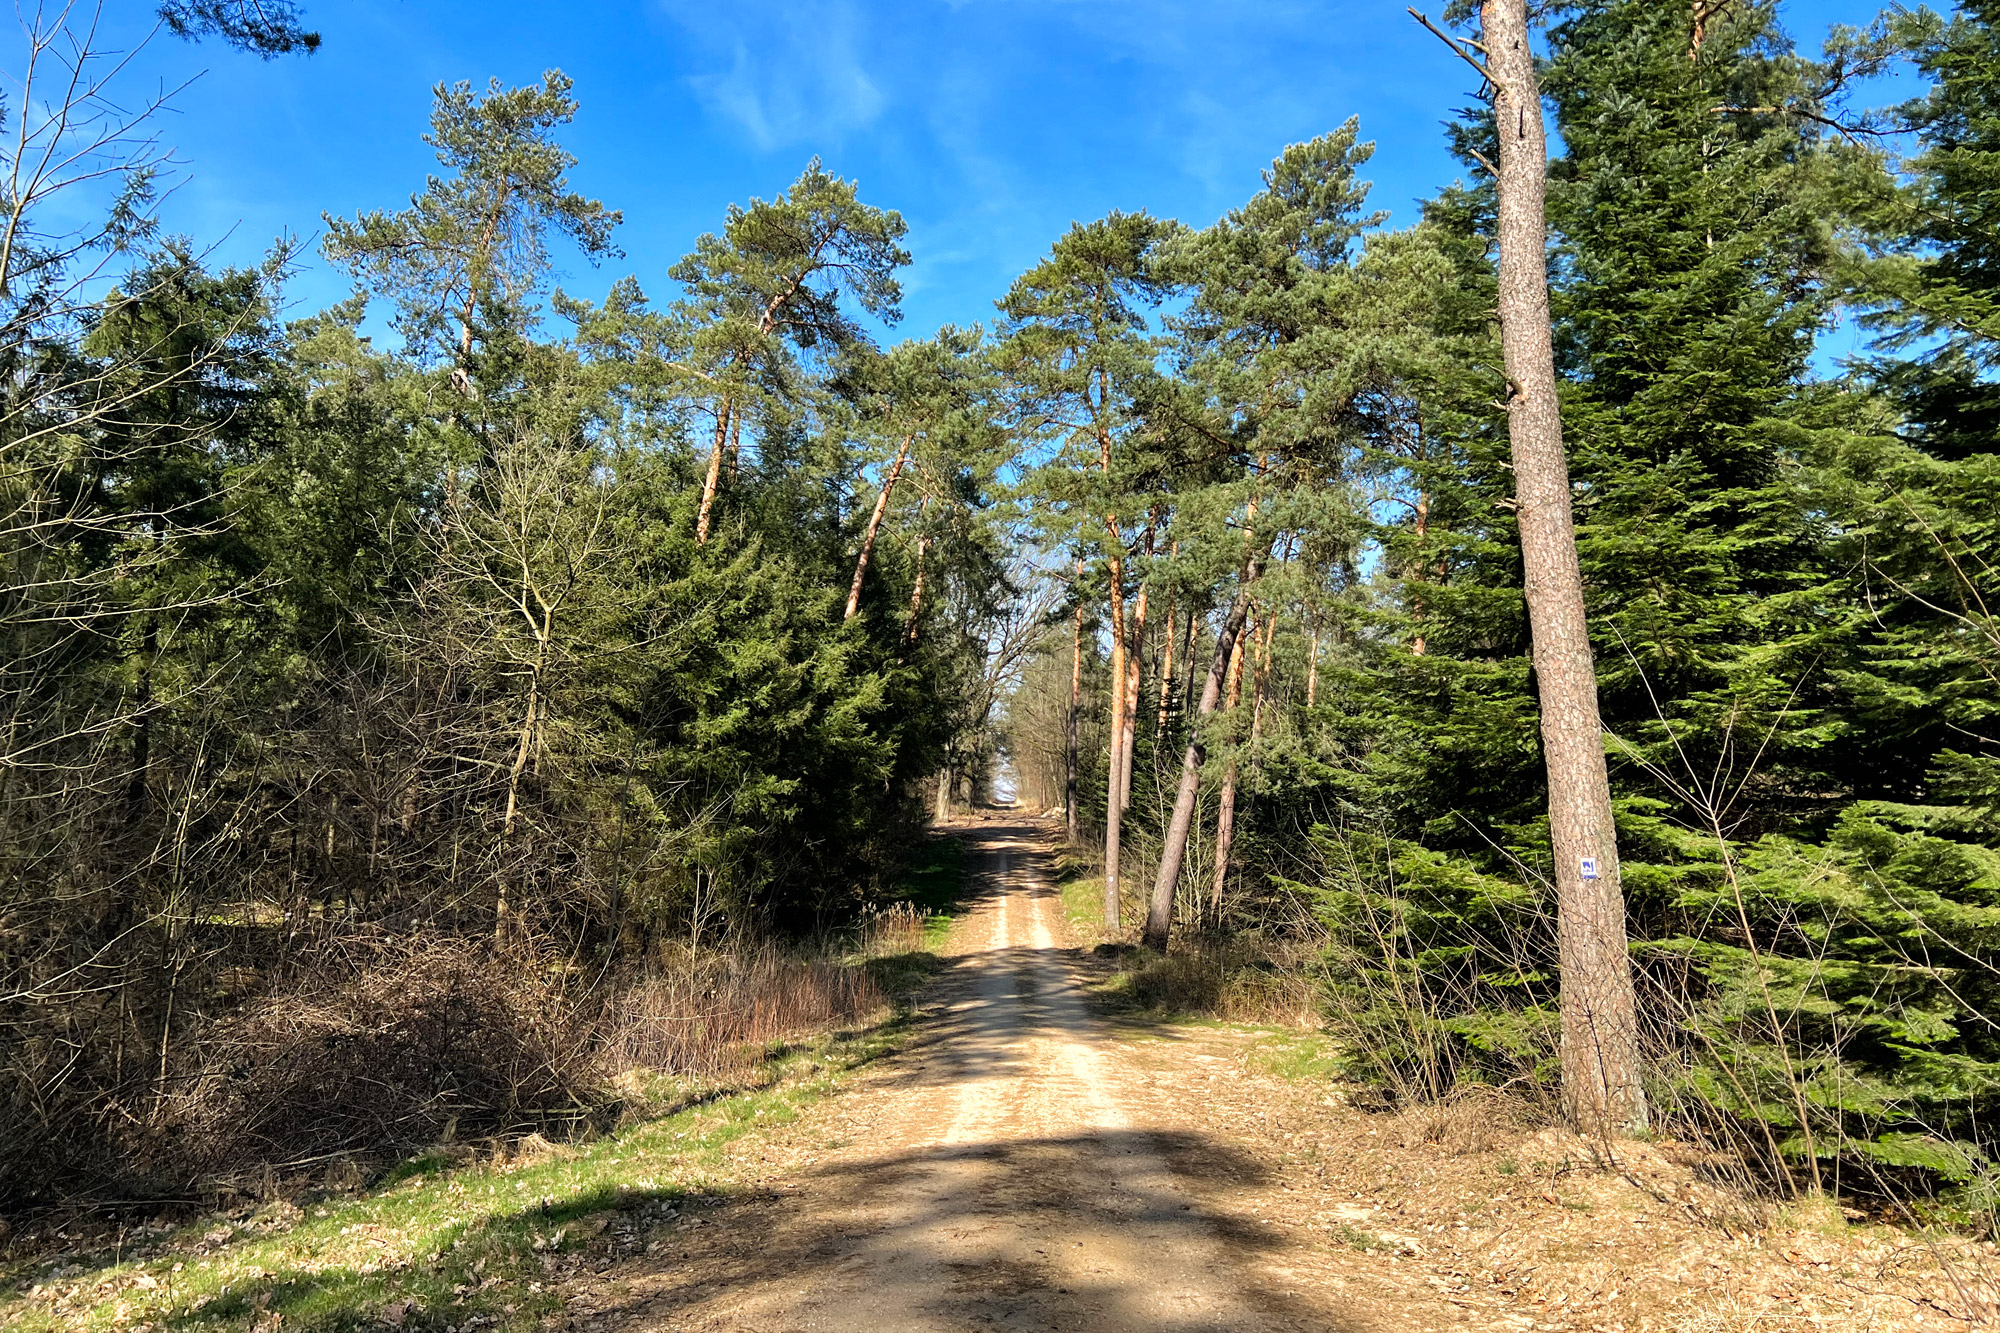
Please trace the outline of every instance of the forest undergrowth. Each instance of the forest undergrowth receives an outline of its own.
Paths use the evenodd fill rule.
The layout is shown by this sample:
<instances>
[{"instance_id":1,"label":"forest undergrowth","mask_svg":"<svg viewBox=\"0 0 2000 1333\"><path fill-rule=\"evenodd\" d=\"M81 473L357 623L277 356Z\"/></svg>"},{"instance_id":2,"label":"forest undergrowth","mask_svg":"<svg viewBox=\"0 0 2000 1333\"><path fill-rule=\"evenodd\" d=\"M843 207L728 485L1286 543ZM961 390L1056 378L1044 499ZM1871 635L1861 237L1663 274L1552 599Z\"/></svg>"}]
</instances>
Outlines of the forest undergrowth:
<instances>
[{"instance_id":1,"label":"forest undergrowth","mask_svg":"<svg viewBox=\"0 0 2000 1333\"><path fill-rule=\"evenodd\" d=\"M148 55L108 49L77 5L19 14L9 238L0 259L0 1217L264 1197L321 1172L372 1172L438 1142L589 1139L617 1118L625 1068L727 1080L774 1041L862 1024L920 972L951 877L926 829L1003 786L1066 823L1069 920L1114 962L1124 1003L1325 1028L1343 1079L1409 1114L1497 1097L1604 1139L1690 1143L1743 1194L1991 1235L2000 1224L2000 735L2000 257L2000 3L1890 10L1807 45L1781 1L1484 0L1432 29L1482 73L1445 133L1460 174L1401 223L1372 208L1360 119L1278 146L1238 207L1193 223L1123 209L1071 225L975 320L899 339L911 224L815 157L647 276L619 271L581 297L558 274L621 262L619 210L572 187L573 80L438 84L425 140L439 161L403 206L326 213L317 253L354 291L316 313L294 307L295 240L240 268L165 226L167 103L112 92ZM159 40L220 41L228 58L303 58L319 41L286 6L168 6ZM1835 363L1823 335L1844 320L1860 340Z\"/></svg>"},{"instance_id":2,"label":"forest undergrowth","mask_svg":"<svg viewBox=\"0 0 2000 1333\"><path fill-rule=\"evenodd\" d=\"M1435 856L1359 875L1360 858L1385 855L1379 835L1350 840L1324 828L1316 836L1323 876L1315 881L1275 880L1248 903L1194 918L1165 953L1103 931L1095 849L1078 845L1060 856L1062 895L1071 926L1107 966L1094 990L1117 1011L1267 1028L1273 1035L1255 1057L1260 1069L1339 1087L1348 1104L1395 1120L1397 1135L1460 1152L1480 1151L1494 1132L1559 1130L1565 1122L1557 1092L1559 1027L1552 1008L1524 1003L1554 951L1553 924L1545 908L1491 915L1477 944L1480 972L1463 965L1471 946L1425 940L1423 916L1435 913L1456 936L1463 899L1427 895L1419 874L1399 879L1397 870L1436 867ZM1649 1089L1658 1117L1642 1141L1717 1189L1737 1227L1753 1231L1802 1208L1922 1233L2000 1236L1993 1178L1985 1161L1964 1150L1951 1155L1944 1134L1906 1106L1895 1111L1913 1141L1900 1161L1856 1114L1857 1106L1889 1114L1881 1101L1831 1101L1814 1081L1843 1058L1838 1044L1812 1045L1808 1017L1839 1008L1836 986L1815 980L1819 969L1839 974L1816 949L1788 990L1721 991L1685 965L1643 971ZM1590 1156L1615 1171L1625 1147L1608 1138ZM1960 1274L1980 1290L1992 1290L1996 1274ZM1863 923L1824 913L1831 928L1861 929Z\"/></svg>"},{"instance_id":3,"label":"forest undergrowth","mask_svg":"<svg viewBox=\"0 0 2000 1333\"><path fill-rule=\"evenodd\" d=\"M561 1280L590 1254L634 1252L671 1228L699 1225L735 1139L785 1123L903 1041L911 994L942 965L936 951L962 888L962 848L952 837L937 837L901 897L856 927L809 946L681 948L580 1006L531 966L443 943L403 942L378 952L367 969L305 968L305 981L222 1023L223 1031L193 1045L212 1063L174 1122L189 1145L177 1160L150 1144L136 1160L149 1170L179 1160L181 1198L73 1195L0 1231L0 1326L24 1329L331 1329L445 1320L501 1329L534 1329L562 1308ZM413 1064L432 1076L422 1088L398 1083ZM278 1155L323 1148L302 1161Z\"/></svg>"}]
</instances>

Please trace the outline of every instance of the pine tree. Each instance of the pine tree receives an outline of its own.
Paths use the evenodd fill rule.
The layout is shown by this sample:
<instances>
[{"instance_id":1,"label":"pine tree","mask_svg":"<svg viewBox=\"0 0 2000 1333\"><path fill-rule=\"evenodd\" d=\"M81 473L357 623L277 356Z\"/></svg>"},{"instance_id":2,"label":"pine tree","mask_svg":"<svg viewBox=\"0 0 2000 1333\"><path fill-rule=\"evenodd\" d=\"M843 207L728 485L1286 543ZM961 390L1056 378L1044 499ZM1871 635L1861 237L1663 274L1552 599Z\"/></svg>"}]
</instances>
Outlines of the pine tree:
<instances>
[{"instance_id":1,"label":"pine tree","mask_svg":"<svg viewBox=\"0 0 2000 1333\"><path fill-rule=\"evenodd\" d=\"M781 406L798 391L800 358L831 358L870 343L857 317L842 305L845 297L862 312L893 325L900 317L901 288L894 274L910 260L898 243L908 228L898 214L860 203L856 185L831 175L814 159L787 192L768 202L754 198L746 208L732 205L722 233L704 235L671 272L690 292L681 310L688 345L677 363L714 424L696 525L697 545L709 540L726 451L740 452L742 424L759 403Z\"/></svg>"},{"instance_id":2,"label":"pine tree","mask_svg":"<svg viewBox=\"0 0 2000 1333\"><path fill-rule=\"evenodd\" d=\"M436 86L430 131L424 138L449 176L432 176L404 212L370 211L350 220L325 215L328 260L348 270L373 294L390 296L397 304L397 325L413 355L449 364L454 382L467 395L495 373L474 354L518 325L550 273L550 236L564 236L593 264L618 253L610 238L622 215L570 189L567 173L576 160L553 136L577 114L570 78L551 69L540 84L508 90L496 78L482 96L468 83Z\"/></svg>"},{"instance_id":3,"label":"pine tree","mask_svg":"<svg viewBox=\"0 0 2000 1333\"><path fill-rule=\"evenodd\" d=\"M1168 290L1155 267L1160 246L1175 234L1175 227L1141 214L1113 214L1097 222L1075 225L1037 266L1018 279L1000 305L1003 317L998 365L1013 383L1015 421L1024 434L1048 440L1056 455L1028 483L1048 506L1044 521L1055 520L1051 543L1088 543L1099 552L1107 588L1111 650L1109 783L1106 804L1104 917L1108 929L1119 925L1124 775L1129 773L1127 706L1141 636L1126 615L1132 562L1145 548L1149 507L1145 404L1161 389L1156 344L1145 314ZM1143 616L1144 585L1133 607Z\"/></svg>"},{"instance_id":4,"label":"pine tree","mask_svg":"<svg viewBox=\"0 0 2000 1333\"><path fill-rule=\"evenodd\" d=\"M1480 12L1498 150L1496 236L1499 244L1498 293L1524 582L1531 627L1543 748L1549 783L1549 823L1555 873L1561 976L1563 1097L1571 1123L1586 1130L1641 1128L1647 1120L1617 847L1572 511L1550 325L1546 268L1545 180L1548 166L1540 96L1523 0L1486 0Z\"/></svg>"}]
</instances>

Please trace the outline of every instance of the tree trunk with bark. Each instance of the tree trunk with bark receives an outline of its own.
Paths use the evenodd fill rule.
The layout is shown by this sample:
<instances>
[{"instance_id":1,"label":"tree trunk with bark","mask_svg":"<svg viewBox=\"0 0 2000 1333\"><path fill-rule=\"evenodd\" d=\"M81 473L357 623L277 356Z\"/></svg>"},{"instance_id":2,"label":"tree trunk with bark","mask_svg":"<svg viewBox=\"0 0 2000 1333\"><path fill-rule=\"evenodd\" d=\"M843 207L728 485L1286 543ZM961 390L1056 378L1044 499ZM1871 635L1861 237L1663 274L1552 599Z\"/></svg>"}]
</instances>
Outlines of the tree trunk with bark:
<instances>
[{"instance_id":1,"label":"tree trunk with bark","mask_svg":"<svg viewBox=\"0 0 2000 1333\"><path fill-rule=\"evenodd\" d=\"M1123 763L1125 681L1127 668L1127 647L1124 614L1122 540L1115 517L1107 517L1107 530L1111 540L1109 566L1109 605L1112 642L1110 682L1110 744L1105 841L1104 923L1106 930L1116 932L1120 925L1119 871L1122 805L1120 779Z\"/></svg>"},{"instance_id":2,"label":"tree trunk with bark","mask_svg":"<svg viewBox=\"0 0 2000 1333\"><path fill-rule=\"evenodd\" d=\"M1210 907L1211 916L1218 915L1225 888L1233 842L1238 771L1238 760L1232 752L1225 772L1218 800ZM1244 666L1243 644L1240 636L1232 651L1228 671L1226 710L1233 718L1241 704L1241 685Z\"/></svg>"},{"instance_id":3,"label":"tree trunk with bark","mask_svg":"<svg viewBox=\"0 0 2000 1333\"><path fill-rule=\"evenodd\" d=\"M502 843L511 847L518 812L520 788L536 748L541 720L541 693L552 633L552 612L545 612L537 631L537 649L531 667L523 719L517 738L515 757L509 769L507 794L502 827ZM512 865L503 863L496 883L493 940L496 947L506 946L512 931L512 917L516 910L510 900L507 877Z\"/></svg>"},{"instance_id":4,"label":"tree trunk with bark","mask_svg":"<svg viewBox=\"0 0 2000 1333\"><path fill-rule=\"evenodd\" d=\"M884 481L860 547L843 619L851 620L857 612L866 573L881 525L895 486L907 461L912 436L904 435L898 453Z\"/></svg>"},{"instance_id":5,"label":"tree trunk with bark","mask_svg":"<svg viewBox=\"0 0 2000 1333\"><path fill-rule=\"evenodd\" d=\"M1074 614L1071 694L1065 729L1065 810L1068 836L1072 842L1078 837L1077 799L1078 795L1078 754L1081 704L1083 628L1083 609L1080 598ZM1079 559L1076 573L1081 581L1082 563Z\"/></svg>"},{"instance_id":6,"label":"tree trunk with bark","mask_svg":"<svg viewBox=\"0 0 2000 1333\"><path fill-rule=\"evenodd\" d=\"M1414 583L1411 600L1412 618L1418 627L1411 641L1412 655L1423 656L1427 650L1427 639L1422 627L1426 616L1427 608L1422 589L1422 572L1420 567ZM1424 542L1428 534L1430 499L1428 492L1420 490L1415 507L1414 535L1416 537L1420 561Z\"/></svg>"},{"instance_id":7,"label":"tree trunk with bark","mask_svg":"<svg viewBox=\"0 0 2000 1333\"><path fill-rule=\"evenodd\" d=\"M1306 689L1306 708L1310 710L1315 707L1319 667L1320 634L1316 617L1310 636L1308 658L1308 669Z\"/></svg>"},{"instance_id":8,"label":"tree trunk with bark","mask_svg":"<svg viewBox=\"0 0 2000 1333\"><path fill-rule=\"evenodd\" d=\"M729 425L734 407L726 398L718 408L713 442L697 518L696 537L697 545L705 545L710 533L714 506L719 486Z\"/></svg>"},{"instance_id":9,"label":"tree trunk with bark","mask_svg":"<svg viewBox=\"0 0 2000 1333\"><path fill-rule=\"evenodd\" d=\"M1169 941L1179 878L1198 798L1201 772L1207 755L1200 724L1214 712L1249 610L1257 566L1255 559L1246 563L1235 599L1219 633L1186 749L1175 804L1166 832L1142 939L1148 946L1163 950Z\"/></svg>"},{"instance_id":10,"label":"tree trunk with bark","mask_svg":"<svg viewBox=\"0 0 2000 1333\"><path fill-rule=\"evenodd\" d=\"M908 622L905 639L906 645L914 646L919 638L925 579L927 553L933 538L926 532L918 541L915 564L915 574L908 614ZM920 525L927 515L930 497L926 496L920 509L919 521Z\"/></svg>"},{"instance_id":11,"label":"tree trunk with bark","mask_svg":"<svg viewBox=\"0 0 2000 1333\"><path fill-rule=\"evenodd\" d=\"M1122 743L1119 782L1119 800L1121 814L1129 811L1131 802L1131 788L1136 746L1136 719L1138 714L1144 665L1144 636L1148 605L1148 589L1142 584L1134 604L1133 622L1129 639L1127 674L1123 707L1124 731Z\"/></svg>"},{"instance_id":12,"label":"tree trunk with bark","mask_svg":"<svg viewBox=\"0 0 2000 1333\"><path fill-rule=\"evenodd\" d=\"M1524 0L1485 0L1480 10L1498 133L1498 294L1518 516L1549 788L1549 811L1558 908L1564 1109L1577 1130L1595 1133L1643 1128L1647 1121L1636 1029L1635 1004L1607 771L1574 527L1553 357L1546 271L1546 142Z\"/></svg>"},{"instance_id":13,"label":"tree trunk with bark","mask_svg":"<svg viewBox=\"0 0 2000 1333\"><path fill-rule=\"evenodd\" d=\"M1196 703L1195 682L1197 673L1196 650L1200 623L1203 617L1195 606L1190 606L1183 655L1185 671L1181 689L1181 709L1184 717L1193 712Z\"/></svg>"}]
</instances>

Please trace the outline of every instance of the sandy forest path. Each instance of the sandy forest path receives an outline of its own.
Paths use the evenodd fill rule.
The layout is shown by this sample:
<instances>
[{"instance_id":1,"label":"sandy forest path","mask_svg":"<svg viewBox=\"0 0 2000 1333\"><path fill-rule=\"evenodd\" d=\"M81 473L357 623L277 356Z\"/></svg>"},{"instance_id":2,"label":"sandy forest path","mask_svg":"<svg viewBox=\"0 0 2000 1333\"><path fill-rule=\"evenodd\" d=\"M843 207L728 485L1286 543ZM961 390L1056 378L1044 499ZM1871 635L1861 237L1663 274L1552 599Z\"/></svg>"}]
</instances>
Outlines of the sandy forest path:
<instances>
[{"instance_id":1,"label":"sandy forest path","mask_svg":"<svg viewBox=\"0 0 2000 1333\"><path fill-rule=\"evenodd\" d=\"M1875 1333L1966 1326L2000 1310L1981 1295L2000 1272L2000 1250L1982 1243L1945 1266L1938 1244L1888 1228L1828 1226L1823 1215L1745 1211L1742 1198L1704 1181L1670 1145L1620 1144L1609 1170L1594 1145L1523 1119L1491 1096L1391 1114L1358 1110L1324 1076L1280 1078L1271 1055L1313 1040L1308 1034L1219 1023L1168 1023L1102 1010L1086 992L1106 964L1069 944L1050 853L1057 830L1036 821L960 823L968 854L969 898L903 1047L797 1118L737 1140L724 1195L698 1201L638 1253L606 1254L567 1271L558 1326L581 1333L1005 1330L1035 1333L1534 1329L1581 1333L1813 1333L1832 1326Z\"/></svg>"},{"instance_id":2,"label":"sandy forest path","mask_svg":"<svg viewBox=\"0 0 2000 1333\"><path fill-rule=\"evenodd\" d=\"M1311 1256L1255 1213L1262 1168L1198 1129L1202 1109L1150 1077L1087 1002L1081 953L1067 946L1041 825L993 823L967 830L972 901L953 931L951 967L934 986L916 1039L855 1093L837 1100L846 1143L767 1164L764 1198L723 1209L685 1241L621 1279L592 1313L608 1327L748 1330L862 1330L891 1333L943 1330L1343 1330L1375 1327L1308 1271ZM1187 1052L1211 1076L1227 1076L1218 1057Z\"/></svg>"}]
</instances>

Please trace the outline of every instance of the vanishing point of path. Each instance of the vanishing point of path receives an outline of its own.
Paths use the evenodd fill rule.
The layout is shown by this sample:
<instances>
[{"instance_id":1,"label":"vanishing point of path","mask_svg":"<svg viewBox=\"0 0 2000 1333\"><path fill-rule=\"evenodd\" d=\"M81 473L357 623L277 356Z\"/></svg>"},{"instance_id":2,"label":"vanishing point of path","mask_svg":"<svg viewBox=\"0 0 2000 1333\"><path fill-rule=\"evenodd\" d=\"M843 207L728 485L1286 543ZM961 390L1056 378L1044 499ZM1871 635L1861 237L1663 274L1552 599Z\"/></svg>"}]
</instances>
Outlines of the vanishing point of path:
<instances>
[{"instance_id":1,"label":"vanishing point of path","mask_svg":"<svg viewBox=\"0 0 2000 1333\"><path fill-rule=\"evenodd\" d=\"M1083 993L1084 959L1063 942L1060 905L1046 861L1046 830L1025 821L966 829L972 900L953 933L951 966L934 985L916 1038L853 1094L835 1100L838 1138L770 1164L763 1194L726 1206L663 1253L634 1263L582 1318L607 1328L927 1333L932 1330L1343 1330L1375 1327L1322 1280L1307 1240L1259 1219L1250 1197L1261 1168L1204 1132L1201 1101L1185 1083L1157 1078L1095 1013ZM1216 1056L1173 1052L1210 1063L1209 1077L1228 1076Z\"/></svg>"}]
</instances>

